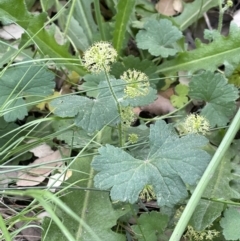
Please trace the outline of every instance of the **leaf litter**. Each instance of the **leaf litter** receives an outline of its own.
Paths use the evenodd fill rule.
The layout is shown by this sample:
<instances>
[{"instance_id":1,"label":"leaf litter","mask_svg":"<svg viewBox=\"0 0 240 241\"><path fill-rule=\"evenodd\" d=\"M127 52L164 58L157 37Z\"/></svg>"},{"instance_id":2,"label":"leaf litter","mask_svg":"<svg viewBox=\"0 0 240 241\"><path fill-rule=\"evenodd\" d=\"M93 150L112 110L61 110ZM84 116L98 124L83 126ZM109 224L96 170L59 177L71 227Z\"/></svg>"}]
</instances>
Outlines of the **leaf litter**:
<instances>
[{"instance_id":1,"label":"leaf litter","mask_svg":"<svg viewBox=\"0 0 240 241\"><path fill-rule=\"evenodd\" d=\"M60 150L53 151L50 146L46 145L48 144L44 144L31 150L34 154L34 155L40 157L35 160L35 161L28 165L28 166L25 170L18 173L18 178L17 183L16 181L17 186L35 186L43 182L53 171L58 169L64 164L63 159L62 161L64 155L65 156L69 155L69 149L63 148ZM33 167L31 169L31 166L35 166Z\"/></svg>"}]
</instances>

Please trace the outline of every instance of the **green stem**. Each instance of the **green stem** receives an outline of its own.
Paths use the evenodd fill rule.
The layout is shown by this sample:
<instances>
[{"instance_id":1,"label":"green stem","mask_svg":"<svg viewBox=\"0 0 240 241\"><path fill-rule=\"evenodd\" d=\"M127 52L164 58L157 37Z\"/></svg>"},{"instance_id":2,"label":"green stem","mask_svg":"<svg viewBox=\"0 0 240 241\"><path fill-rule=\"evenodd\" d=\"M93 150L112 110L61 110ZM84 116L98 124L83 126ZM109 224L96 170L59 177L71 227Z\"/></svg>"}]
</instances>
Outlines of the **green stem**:
<instances>
[{"instance_id":1,"label":"green stem","mask_svg":"<svg viewBox=\"0 0 240 241\"><path fill-rule=\"evenodd\" d=\"M212 198L202 198L204 197L200 198L208 201L216 202L229 205L240 206L240 203L227 200L216 199Z\"/></svg>"},{"instance_id":2,"label":"green stem","mask_svg":"<svg viewBox=\"0 0 240 241\"><path fill-rule=\"evenodd\" d=\"M173 232L169 241L176 241L180 240L181 237L198 203L208 184L210 182L214 172L215 172L222 158L228 149L231 143L240 127L240 109L238 109L238 111L233 120L219 147L218 148L203 175L197 186L194 191L180 219Z\"/></svg>"},{"instance_id":3,"label":"green stem","mask_svg":"<svg viewBox=\"0 0 240 241\"><path fill-rule=\"evenodd\" d=\"M103 26L102 22L102 18L100 10L100 6L99 2L101 1L98 0L94 0L94 6L96 19L97 25L98 26L101 37L101 40L106 41L107 39Z\"/></svg>"},{"instance_id":4,"label":"green stem","mask_svg":"<svg viewBox=\"0 0 240 241\"><path fill-rule=\"evenodd\" d=\"M222 5L222 0L219 0L219 15L218 28L218 32L221 33L222 29L223 18L224 12L228 9L228 5L226 4L223 8Z\"/></svg>"},{"instance_id":5,"label":"green stem","mask_svg":"<svg viewBox=\"0 0 240 241\"><path fill-rule=\"evenodd\" d=\"M83 200L83 205L80 217L84 220L86 220L87 212L88 206L89 208L90 191L87 191ZM87 188L91 188L93 186L93 182L94 172L93 168L90 166L89 178L87 182ZM78 228L76 236L77 240L75 241L79 241L83 235L84 229L82 225L79 225ZM97 138L97 142L101 143L102 134L102 130L98 132ZM97 149L96 150L97 152Z\"/></svg>"},{"instance_id":6,"label":"green stem","mask_svg":"<svg viewBox=\"0 0 240 241\"><path fill-rule=\"evenodd\" d=\"M119 103L116 95L112 87L109 77L108 73L104 67L103 65L105 75L107 80L108 85L111 93L114 99L117 106L118 112L121 117L121 107ZM124 146L123 129L122 123L121 120L118 126L119 135L119 139L120 147L123 147Z\"/></svg>"},{"instance_id":7,"label":"green stem","mask_svg":"<svg viewBox=\"0 0 240 241\"><path fill-rule=\"evenodd\" d=\"M66 23L66 24L63 35L64 37L65 38L66 38L70 23L71 19L72 18L74 9L76 4L76 0L73 0L71 6L68 16Z\"/></svg>"},{"instance_id":8,"label":"green stem","mask_svg":"<svg viewBox=\"0 0 240 241\"><path fill-rule=\"evenodd\" d=\"M3 234L6 241L11 241L12 240L10 235L5 224L4 220L1 215L0 213L0 223L1 231Z\"/></svg>"}]
</instances>

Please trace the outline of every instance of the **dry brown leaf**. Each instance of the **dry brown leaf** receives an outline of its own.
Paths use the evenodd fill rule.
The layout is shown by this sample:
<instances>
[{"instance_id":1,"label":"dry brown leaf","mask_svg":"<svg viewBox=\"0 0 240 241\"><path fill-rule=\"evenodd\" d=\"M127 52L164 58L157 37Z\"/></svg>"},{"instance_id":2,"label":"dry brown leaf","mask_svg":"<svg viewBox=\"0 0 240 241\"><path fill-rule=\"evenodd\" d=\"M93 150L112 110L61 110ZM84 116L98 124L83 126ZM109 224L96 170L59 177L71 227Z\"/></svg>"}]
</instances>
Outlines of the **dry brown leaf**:
<instances>
[{"instance_id":1,"label":"dry brown leaf","mask_svg":"<svg viewBox=\"0 0 240 241\"><path fill-rule=\"evenodd\" d=\"M42 212L37 215L37 217L41 224L42 222L43 224L44 218L49 217L50 218L51 217L49 213L45 211Z\"/></svg>"},{"instance_id":2,"label":"dry brown leaf","mask_svg":"<svg viewBox=\"0 0 240 241\"><path fill-rule=\"evenodd\" d=\"M174 93L175 95L174 90L174 88L171 87L163 91L160 91L159 94L165 98L170 99L170 98Z\"/></svg>"},{"instance_id":3,"label":"dry brown leaf","mask_svg":"<svg viewBox=\"0 0 240 241\"><path fill-rule=\"evenodd\" d=\"M178 72L179 80L178 78L179 83L183 84L184 85L188 86L190 81L190 76L189 78L187 74L189 73L186 71L180 71Z\"/></svg>"},{"instance_id":4,"label":"dry brown leaf","mask_svg":"<svg viewBox=\"0 0 240 241\"><path fill-rule=\"evenodd\" d=\"M0 188L3 188L4 189L8 187L9 183L10 183L14 180L15 180L18 174L18 172L16 171L11 171L10 167L9 169L4 169L6 168L2 169L0 168L1 175L0 176Z\"/></svg>"},{"instance_id":5,"label":"dry brown leaf","mask_svg":"<svg viewBox=\"0 0 240 241\"><path fill-rule=\"evenodd\" d=\"M233 21L236 25L237 24L238 27L240 27L240 10L238 10L234 13L232 23Z\"/></svg>"},{"instance_id":6,"label":"dry brown leaf","mask_svg":"<svg viewBox=\"0 0 240 241\"><path fill-rule=\"evenodd\" d=\"M1 30L0 28L0 38L7 40L16 39L20 39L22 34L24 33L24 30L19 26L15 24L11 24L9 25L3 26Z\"/></svg>"},{"instance_id":7,"label":"dry brown leaf","mask_svg":"<svg viewBox=\"0 0 240 241\"><path fill-rule=\"evenodd\" d=\"M54 36L56 41L59 45L64 45L66 43L66 39L65 39L63 34L59 29L57 26L56 28Z\"/></svg>"},{"instance_id":8,"label":"dry brown leaf","mask_svg":"<svg viewBox=\"0 0 240 241\"><path fill-rule=\"evenodd\" d=\"M133 111L136 116L139 116L140 112L142 111L140 107L137 107L133 108Z\"/></svg>"},{"instance_id":9,"label":"dry brown leaf","mask_svg":"<svg viewBox=\"0 0 240 241\"><path fill-rule=\"evenodd\" d=\"M166 114L175 110L175 109L169 99L164 97L160 94L158 94L158 98L152 103L147 106L143 107L141 107L141 110L145 111L149 111L147 112L157 115L162 115Z\"/></svg>"},{"instance_id":10,"label":"dry brown leaf","mask_svg":"<svg viewBox=\"0 0 240 241\"><path fill-rule=\"evenodd\" d=\"M173 7L173 1L175 0L160 0L155 6L156 10L160 13L167 16L172 16L176 14L176 13Z\"/></svg>"},{"instance_id":11,"label":"dry brown leaf","mask_svg":"<svg viewBox=\"0 0 240 241\"><path fill-rule=\"evenodd\" d=\"M183 5L182 0L174 0L173 2L173 6L174 10L178 13L181 13L183 10Z\"/></svg>"},{"instance_id":12,"label":"dry brown leaf","mask_svg":"<svg viewBox=\"0 0 240 241\"><path fill-rule=\"evenodd\" d=\"M156 10L160 13L167 16L172 16L177 14L178 13L182 12L183 8L182 0L160 0L155 6Z\"/></svg>"},{"instance_id":13,"label":"dry brown leaf","mask_svg":"<svg viewBox=\"0 0 240 241\"><path fill-rule=\"evenodd\" d=\"M30 152L31 152L35 155L34 156L41 158L47 156L48 156L54 152L51 148L50 146L45 143L43 143L43 144L31 149Z\"/></svg>"},{"instance_id":14,"label":"dry brown leaf","mask_svg":"<svg viewBox=\"0 0 240 241\"><path fill-rule=\"evenodd\" d=\"M36 159L34 162L29 165L29 169L28 167L25 172L20 172L18 173L18 177L17 186L33 186L37 185L43 181L48 177L50 173L58 167L62 165L62 161L60 161L62 158L61 154L59 150L58 150L47 156ZM69 154L69 150L67 149L62 149L63 154L65 155ZM41 163L41 166L31 168L31 166L36 165ZM53 163L48 163L51 162Z\"/></svg>"},{"instance_id":15,"label":"dry brown leaf","mask_svg":"<svg viewBox=\"0 0 240 241\"><path fill-rule=\"evenodd\" d=\"M48 182L47 187L49 187L52 189L48 189L52 192L55 192L57 186L58 187L63 183L61 182L65 181L72 176L72 172L71 170L67 170L67 172L65 174L61 173L57 173L53 175L50 176L52 177L50 177ZM53 186L56 188L51 188Z\"/></svg>"}]
</instances>

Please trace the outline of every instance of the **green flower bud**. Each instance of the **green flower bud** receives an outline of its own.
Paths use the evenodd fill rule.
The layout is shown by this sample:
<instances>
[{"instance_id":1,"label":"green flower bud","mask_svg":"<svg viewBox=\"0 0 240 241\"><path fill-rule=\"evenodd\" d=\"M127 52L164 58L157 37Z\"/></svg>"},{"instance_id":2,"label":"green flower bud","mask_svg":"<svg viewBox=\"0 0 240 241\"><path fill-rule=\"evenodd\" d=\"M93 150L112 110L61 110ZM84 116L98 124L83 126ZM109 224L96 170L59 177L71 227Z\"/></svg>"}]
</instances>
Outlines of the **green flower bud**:
<instances>
[{"instance_id":1,"label":"green flower bud","mask_svg":"<svg viewBox=\"0 0 240 241\"><path fill-rule=\"evenodd\" d=\"M233 5L233 1L229 0L227 0L226 4L228 7L232 7Z\"/></svg>"},{"instance_id":2,"label":"green flower bud","mask_svg":"<svg viewBox=\"0 0 240 241\"><path fill-rule=\"evenodd\" d=\"M132 134L129 134L128 139L128 141L132 144L137 143L138 139L138 135L134 133L130 133Z\"/></svg>"}]
</instances>

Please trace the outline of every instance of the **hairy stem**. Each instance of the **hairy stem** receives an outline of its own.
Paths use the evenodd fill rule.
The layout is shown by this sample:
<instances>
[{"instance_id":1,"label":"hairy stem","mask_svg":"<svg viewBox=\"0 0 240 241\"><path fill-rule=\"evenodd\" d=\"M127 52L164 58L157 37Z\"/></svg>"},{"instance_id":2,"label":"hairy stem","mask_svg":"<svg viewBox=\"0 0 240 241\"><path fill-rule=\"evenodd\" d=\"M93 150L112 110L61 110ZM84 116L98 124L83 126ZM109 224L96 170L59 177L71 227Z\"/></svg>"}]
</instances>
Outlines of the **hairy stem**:
<instances>
[{"instance_id":1,"label":"hairy stem","mask_svg":"<svg viewBox=\"0 0 240 241\"><path fill-rule=\"evenodd\" d=\"M222 6L222 2L224 1L220 0L219 1L219 15L218 28L218 32L221 33L222 29L223 17L224 13L228 8L229 6L226 4L223 8Z\"/></svg>"},{"instance_id":2,"label":"hairy stem","mask_svg":"<svg viewBox=\"0 0 240 241\"><path fill-rule=\"evenodd\" d=\"M108 73L104 67L105 66L103 66L105 74L109 88L112 95L114 99L117 106L118 112L120 116L121 114L121 107L119 103L116 95L112 87L109 77ZM124 134L123 130L123 126L121 120L118 126L119 137L119 141L120 147L123 147L124 143L123 132Z\"/></svg>"}]
</instances>

